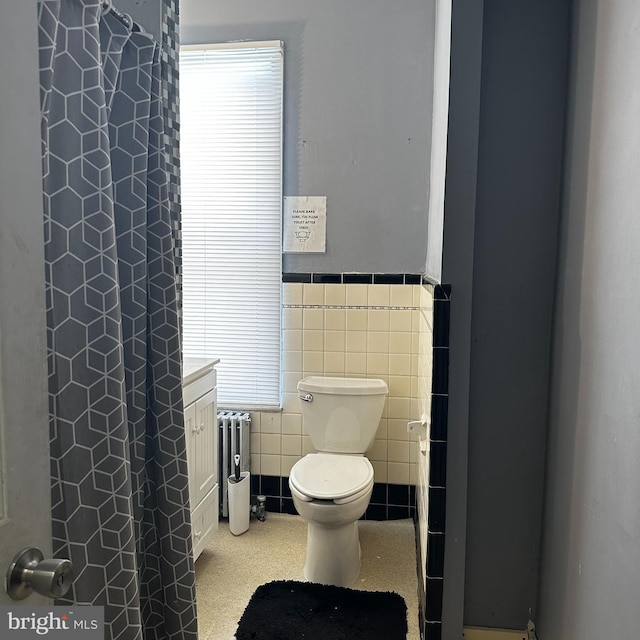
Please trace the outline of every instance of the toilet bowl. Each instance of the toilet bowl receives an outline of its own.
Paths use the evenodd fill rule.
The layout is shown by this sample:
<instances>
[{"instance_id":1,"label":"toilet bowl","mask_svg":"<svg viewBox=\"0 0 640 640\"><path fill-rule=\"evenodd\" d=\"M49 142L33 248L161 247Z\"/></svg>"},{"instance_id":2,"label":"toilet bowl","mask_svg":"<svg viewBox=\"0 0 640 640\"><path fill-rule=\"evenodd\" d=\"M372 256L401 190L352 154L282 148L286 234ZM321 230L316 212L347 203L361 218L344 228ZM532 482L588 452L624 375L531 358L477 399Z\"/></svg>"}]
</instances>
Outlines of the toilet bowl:
<instances>
[{"instance_id":1,"label":"toilet bowl","mask_svg":"<svg viewBox=\"0 0 640 640\"><path fill-rule=\"evenodd\" d=\"M294 465L290 474L289 483L295 508L308 523L307 552L303 575L309 581L348 587L356 580L360 570L360 547L357 521L363 516L370 501L374 480L373 467L364 454L374 440L388 387L383 380L311 376L299 382L298 386L304 427L318 452L308 454Z\"/></svg>"}]
</instances>

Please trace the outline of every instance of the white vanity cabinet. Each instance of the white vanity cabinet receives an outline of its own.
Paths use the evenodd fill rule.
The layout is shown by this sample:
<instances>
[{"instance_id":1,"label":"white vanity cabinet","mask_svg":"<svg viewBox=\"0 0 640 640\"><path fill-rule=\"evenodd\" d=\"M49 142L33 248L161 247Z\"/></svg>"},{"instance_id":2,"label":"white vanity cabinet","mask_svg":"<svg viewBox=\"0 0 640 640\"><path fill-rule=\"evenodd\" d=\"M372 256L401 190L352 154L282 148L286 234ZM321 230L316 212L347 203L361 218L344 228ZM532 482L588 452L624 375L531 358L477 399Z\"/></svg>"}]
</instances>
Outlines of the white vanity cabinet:
<instances>
[{"instance_id":1,"label":"white vanity cabinet","mask_svg":"<svg viewBox=\"0 0 640 640\"><path fill-rule=\"evenodd\" d=\"M184 407L192 528L193 552L195 561L216 532L218 527L219 507L218 462L218 442L216 372L215 366L220 360L185 359L183 366L183 387Z\"/></svg>"}]
</instances>

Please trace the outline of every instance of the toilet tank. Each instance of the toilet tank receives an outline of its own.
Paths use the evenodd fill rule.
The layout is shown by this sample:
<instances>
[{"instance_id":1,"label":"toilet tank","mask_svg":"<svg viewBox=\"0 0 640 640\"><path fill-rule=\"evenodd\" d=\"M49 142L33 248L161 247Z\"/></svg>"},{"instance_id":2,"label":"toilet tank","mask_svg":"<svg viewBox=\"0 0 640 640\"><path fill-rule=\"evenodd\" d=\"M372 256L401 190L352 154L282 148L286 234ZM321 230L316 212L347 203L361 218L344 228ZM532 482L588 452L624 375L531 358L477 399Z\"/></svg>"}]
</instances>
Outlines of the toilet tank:
<instances>
[{"instance_id":1,"label":"toilet tank","mask_svg":"<svg viewBox=\"0 0 640 640\"><path fill-rule=\"evenodd\" d=\"M375 437L384 406L385 397L388 391L386 382L379 379L349 378L311 376L299 381L297 386L299 394L304 428L317 451L322 452L364 454L371 445Z\"/></svg>"}]
</instances>

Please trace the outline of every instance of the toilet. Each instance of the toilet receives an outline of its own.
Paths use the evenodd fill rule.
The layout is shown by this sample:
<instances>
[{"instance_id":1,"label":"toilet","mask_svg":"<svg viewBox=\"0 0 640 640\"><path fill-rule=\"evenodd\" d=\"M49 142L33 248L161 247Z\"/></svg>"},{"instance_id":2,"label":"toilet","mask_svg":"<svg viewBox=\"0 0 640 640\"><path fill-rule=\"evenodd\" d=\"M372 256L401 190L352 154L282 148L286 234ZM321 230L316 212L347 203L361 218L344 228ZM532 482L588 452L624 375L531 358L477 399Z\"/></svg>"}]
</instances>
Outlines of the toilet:
<instances>
[{"instance_id":1,"label":"toilet","mask_svg":"<svg viewBox=\"0 0 640 640\"><path fill-rule=\"evenodd\" d=\"M373 467L364 454L374 441L388 389L386 382L378 379L347 378L312 376L302 379L297 385L303 419L303 426L317 452L305 456L294 465L289 475L289 485L296 510L308 523L307 549L304 576L307 581L349 587L356 579L360 570L360 547L358 531L358 520L365 512L370 500L374 482Z\"/></svg>"}]
</instances>

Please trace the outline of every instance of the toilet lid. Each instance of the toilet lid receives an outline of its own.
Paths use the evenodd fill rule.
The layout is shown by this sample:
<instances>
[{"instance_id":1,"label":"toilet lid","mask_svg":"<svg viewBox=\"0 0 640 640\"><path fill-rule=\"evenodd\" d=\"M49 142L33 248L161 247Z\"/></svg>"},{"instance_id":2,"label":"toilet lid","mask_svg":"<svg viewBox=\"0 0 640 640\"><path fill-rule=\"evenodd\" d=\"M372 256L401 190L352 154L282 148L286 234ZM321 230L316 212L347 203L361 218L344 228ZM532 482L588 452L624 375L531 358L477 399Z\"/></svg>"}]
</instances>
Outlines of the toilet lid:
<instances>
[{"instance_id":1,"label":"toilet lid","mask_svg":"<svg viewBox=\"0 0 640 640\"><path fill-rule=\"evenodd\" d=\"M334 454L313 453L307 455L295 464L290 473L290 481L297 490L311 498L325 500L333 500L347 497L362 490L373 481L373 467L367 458L363 456L358 456Z\"/></svg>"}]
</instances>

